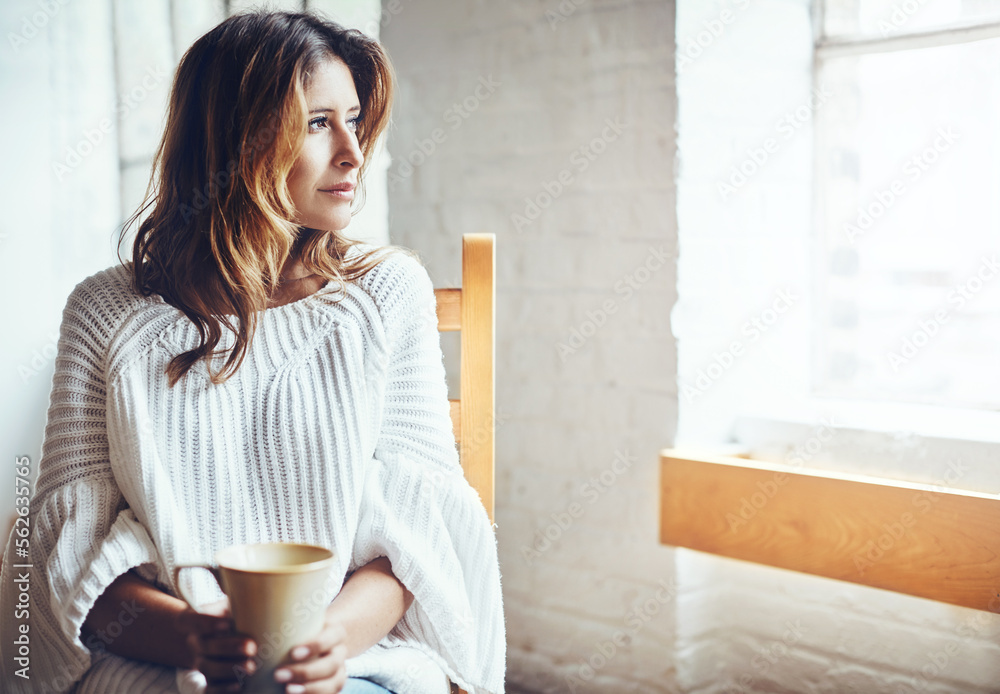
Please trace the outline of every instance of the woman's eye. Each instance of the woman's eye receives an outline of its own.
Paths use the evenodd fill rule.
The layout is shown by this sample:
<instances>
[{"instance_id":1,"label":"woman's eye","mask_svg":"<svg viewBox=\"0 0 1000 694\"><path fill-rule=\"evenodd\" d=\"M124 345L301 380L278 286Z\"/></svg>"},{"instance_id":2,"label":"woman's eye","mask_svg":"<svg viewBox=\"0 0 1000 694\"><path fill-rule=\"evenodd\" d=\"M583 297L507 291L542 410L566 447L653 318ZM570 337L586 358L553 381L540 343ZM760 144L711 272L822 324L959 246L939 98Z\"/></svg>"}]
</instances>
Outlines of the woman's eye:
<instances>
[{"instance_id":1,"label":"woman's eye","mask_svg":"<svg viewBox=\"0 0 1000 694\"><path fill-rule=\"evenodd\" d=\"M310 131L315 131L328 124L328 117L324 116L321 116L311 119L308 123ZM362 118L360 115L348 120L347 123L348 129L352 132L356 132Z\"/></svg>"}]
</instances>

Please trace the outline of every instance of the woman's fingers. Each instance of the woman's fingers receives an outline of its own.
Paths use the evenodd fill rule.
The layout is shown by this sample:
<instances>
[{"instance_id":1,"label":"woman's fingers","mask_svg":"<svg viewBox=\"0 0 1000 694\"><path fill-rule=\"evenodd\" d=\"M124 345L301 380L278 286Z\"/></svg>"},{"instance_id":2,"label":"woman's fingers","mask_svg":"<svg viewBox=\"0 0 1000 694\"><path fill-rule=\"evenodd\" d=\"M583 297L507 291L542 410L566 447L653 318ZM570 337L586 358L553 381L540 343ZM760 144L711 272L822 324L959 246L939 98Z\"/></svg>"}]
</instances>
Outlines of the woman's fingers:
<instances>
[{"instance_id":1,"label":"woman's fingers","mask_svg":"<svg viewBox=\"0 0 1000 694\"><path fill-rule=\"evenodd\" d=\"M248 677L256 672L258 666L254 659L245 657L236 659L207 658L203 657L198 660L196 666L205 676L208 683L217 685L234 682L241 683Z\"/></svg>"},{"instance_id":2,"label":"woman's fingers","mask_svg":"<svg viewBox=\"0 0 1000 694\"><path fill-rule=\"evenodd\" d=\"M338 694L343 690L347 679L346 668L342 668L335 676L329 679L321 680L302 684L296 683L289 684L286 688L286 694Z\"/></svg>"},{"instance_id":3,"label":"woman's fingers","mask_svg":"<svg viewBox=\"0 0 1000 694\"><path fill-rule=\"evenodd\" d=\"M221 632L233 629L232 619L226 617L198 612L189 607L177 615L177 623L178 629L186 633L204 634Z\"/></svg>"},{"instance_id":4,"label":"woman's fingers","mask_svg":"<svg viewBox=\"0 0 1000 694\"><path fill-rule=\"evenodd\" d=\"M293 660L300 660L328 653L335 647L346 642L347 635L345 627L338 621L327 621L320 632L313 638L298 645L292 649L290 655ZM307 648L302 657L296 657L302 648Z\"/></svg>"},{"instance_id":5,"label":"woman's fingers","mask_svg":"<svg viewBox=\"0 0 1000 694\"><path fill-rule=\"evenodd\" d=\"M197 637L196 650L197 654L195 667L203 673L210 682L220 682L241 681L256 671L258 666L255 660L257 653L257 646L254 640L244 635L228 632L223 633L205 634Z\"/></svg>"},{"instance_id":6,"label":"woman's fingers","mask_svg":"<svg viewBox=\"0 0 1000 694\"><path fill-rule=\"evenodd\" d=\"M215 634L230 633L233 627L231 619L224 617L200 613L188 607L176 616L176 627L178 632L183 635L191 660L187 666L197 669L197 662L202 650L202 638L207 635Z\"/></svg>"},{"instance_id":7,"label":"woman's fingers","mask_svg":"<svg viewBox=\"0 0 1000 694\"><path fill-rule=\"evenodd\" d=\"M198 608L215 614L210 614L188 608L177 616L178 629L185 634L193 657L193 668L203 672L208 682L206 694L215 692L240 691L244 680L256 671L258 666L254 659L257 654L257 645L250 637L234 632L232 620L228 616L228 599L205 605Z\"/></svg>"},{"instance_id":8,"label":"woman's fingers","mask_svg":"<svg viewBox=\"0 0 1000 694\"><path fill-rule=\"evenodd\" d=\"M257 645L250 637L234 632L232 622L228 615L228 600L200 606L199 611L189 609L178 616L178 623L187 634L195 662L194 667L205 675L207 682L206 694L240 691L246 678L256 672L259 666L255 659L257 655ZM276 680L287 685L285 690L291 694L338 694L345 685L347 678L345 663L347 655L346 631L341 623L329 620L315 637L293 648L286 663L278 668Z\"/></svg>"},{"instance_id":9,"label":"woman's fingers","mask_svg":"<svg viewBox=\"0 0 1000 694\"><path fill-rule=\"evenodd\" d=\"M346 645L338 644L328 653L316 655L311 652L307 659L294 664L288 663L281 665L275 673L275 679L282 682L299 683L307 683L320 680L330 679L343 670L347 652ZM283 678L282 673L288 673Z\"/></svg>"},{"instance_id":10,"label":"woman's fingers","mask_svg":"<svg viewBox=\"0 0 1000 694\"><path fill-rule=\"evenodd\" d=\"M218 636L206 635L199 638L199 646L203 656L213 658L231 658L231 659L256 656L257 648L254 639L238 634L231 634L227 632Z\"/></svg>"},{"instance_id":11,"label":"woman's fingers","mask_svg":"<svg viewBox=\"0 0 1000 694\"><path fill-rule=\"evenodd\" d=\"M323 684L327 688L336 678L347 679L347 669L343 664L347 657L347 646L340 642L327 653L319 654L312 652L305 659L295 663L287 663L278 668L274 673L276 681L296 685ZM316 689L303 689L297 686L288 686L285 691L292 692L317 692L340 691L339 687L335 689L324 688Z\"/></svg>"}]
</instances>

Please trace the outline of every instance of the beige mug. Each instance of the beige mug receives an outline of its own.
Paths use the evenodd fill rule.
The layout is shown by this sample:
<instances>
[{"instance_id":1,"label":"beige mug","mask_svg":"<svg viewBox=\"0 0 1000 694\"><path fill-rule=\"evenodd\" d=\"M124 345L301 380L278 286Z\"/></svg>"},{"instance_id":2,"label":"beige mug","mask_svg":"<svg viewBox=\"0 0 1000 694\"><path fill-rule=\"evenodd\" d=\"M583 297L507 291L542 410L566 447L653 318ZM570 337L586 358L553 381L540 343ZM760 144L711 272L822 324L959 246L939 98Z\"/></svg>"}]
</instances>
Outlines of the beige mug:
<instances>
[{"instance_id":1,"label":"beige mug","mask_svg":"<svg viewBox=\"0 0 1000 694\"><path fill-rule=\"evenodd\" d=\"M179 580L181 571L190 568L202 568L211 572L228 598L235 631L254 638L258 648L256 656L257 671L251 675L237 673L238 678L244 682L244 692L275 694L284 692L285 685L274 681L273 672L283 662L292 648L321 632L327 606L334 596L327 593L327 585L334 562L334 553L329 549L314 545L291 543L259 543L231 546L216 553L212 564L197 563L176 565L173 572L174 582L181 596L194 610L198 608L184 591Z\"/></svg>"}]
</instances>

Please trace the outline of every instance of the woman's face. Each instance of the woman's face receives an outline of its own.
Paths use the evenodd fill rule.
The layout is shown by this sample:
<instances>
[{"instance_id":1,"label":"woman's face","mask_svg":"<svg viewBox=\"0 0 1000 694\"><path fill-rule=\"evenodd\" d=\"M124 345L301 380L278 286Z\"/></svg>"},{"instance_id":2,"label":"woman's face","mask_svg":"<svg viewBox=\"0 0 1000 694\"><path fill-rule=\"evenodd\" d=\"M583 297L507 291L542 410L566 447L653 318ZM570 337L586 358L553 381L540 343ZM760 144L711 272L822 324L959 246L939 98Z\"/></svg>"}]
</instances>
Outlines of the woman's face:
<instances>
[{"instance_id":1,"label":"woman's face","mask_svg":"<svg viewBox=\"0 0 1000 694\"><path fill-rule=\"evenodd\" d=\"M360 167L364 160L357 141L356 128L360 115L360 106L352 75L344 62L339 59L329 59L313 71L311 83L305 93L309 111L308 129L301 152L292 167L287 183L296 210L295 223L309 228L327 231L341 230L347 227L351 219L350 210Z\"/></svg>"}]
</instances>

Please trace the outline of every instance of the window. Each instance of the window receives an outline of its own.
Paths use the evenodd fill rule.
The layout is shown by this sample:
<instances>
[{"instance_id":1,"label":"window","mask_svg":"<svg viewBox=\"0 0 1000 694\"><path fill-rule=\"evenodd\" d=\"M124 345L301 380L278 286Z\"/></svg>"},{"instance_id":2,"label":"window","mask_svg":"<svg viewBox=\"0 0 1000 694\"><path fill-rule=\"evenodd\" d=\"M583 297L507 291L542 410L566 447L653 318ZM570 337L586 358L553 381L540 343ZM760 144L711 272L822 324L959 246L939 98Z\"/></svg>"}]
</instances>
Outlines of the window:
<instances>
[{"instance_id":1,"label":"window","mask_svg":"<svg viewBox=\"0 0 1000 694\"><path fill-rule=\"evenodd\" d=\"M967 29L1000 21L1000 7L995 0L826 0L815 7L815 11L822 19L821 43L833 40L850 41L868 38L882 38L920 34L942 31L950 34L944 41L953 43L958 33L954 29Z\"/></svg>"},{"instance_id":2,"label":"window","mask_svg":"<svg viewBox=\"0 0 1000 694\"><path fill-rule=\"evenodd\" d=\"M818 394L1000 410L1000 107L1000 37L1000 3L951 0L913 1L826 1L816 55L815 77L831 94L828 105L816 114L816 193L819 259L817 309L813 314L814 388Z\"/></svg>"},{"instance_id":3,"label":"window","mask_svg":"<svg viewBox=\"0 0 1000 694\"><path fill-rule=\"evenodd\" d=\"M741 443L748 419L888 432L901 441L912 435L1000 442L1000 163L1000 3L951 0L784 0L776 2L677 0L679 298L671 319L678 341L679 445Z\"/></svg>"}]
</instances>

